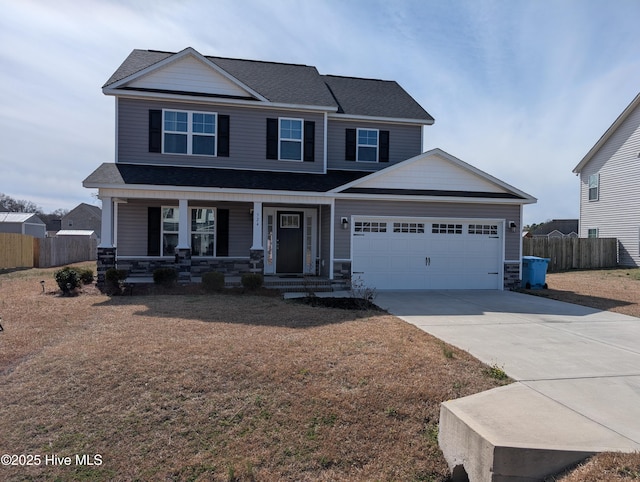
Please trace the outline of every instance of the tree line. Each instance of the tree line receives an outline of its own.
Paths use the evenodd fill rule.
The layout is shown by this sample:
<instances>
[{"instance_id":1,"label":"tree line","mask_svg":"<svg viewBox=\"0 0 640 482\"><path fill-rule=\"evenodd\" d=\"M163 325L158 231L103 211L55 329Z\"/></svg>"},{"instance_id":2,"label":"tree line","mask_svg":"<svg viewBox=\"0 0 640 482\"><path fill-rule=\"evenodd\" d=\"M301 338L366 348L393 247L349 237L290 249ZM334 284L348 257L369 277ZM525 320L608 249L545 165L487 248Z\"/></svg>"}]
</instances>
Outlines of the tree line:
<instances>
[{"instance_id":1,"label":"tree line","mask_svg":"<svg viewBox=\"0 0 640 482\"><path fill-rule=\"evenodd\" d=\"M60 219L70 211L67 209L59 208L50 213L45 213L42 208L31 201L15 199L3 193L0 193L0 212L34 213L45 223L49 223L50 221Z\"/></svg>"}]
</instances>

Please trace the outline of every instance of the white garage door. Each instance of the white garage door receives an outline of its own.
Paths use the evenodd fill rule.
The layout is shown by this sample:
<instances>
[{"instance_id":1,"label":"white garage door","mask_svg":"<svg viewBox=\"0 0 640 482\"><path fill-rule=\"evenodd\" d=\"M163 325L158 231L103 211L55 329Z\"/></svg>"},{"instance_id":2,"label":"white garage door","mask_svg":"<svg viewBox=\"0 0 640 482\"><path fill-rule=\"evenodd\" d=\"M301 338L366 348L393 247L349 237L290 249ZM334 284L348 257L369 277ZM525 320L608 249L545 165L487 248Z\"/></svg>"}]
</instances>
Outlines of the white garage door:
<instances>
[{"instance_id":1,"label":"white garage door","mask_svg":"<svg viewBox=\"0 0 640 482\"><path fill-rule=\"evenodd\" d=\"M489 222L485 221L452 219L354 217L352 231L352 276L354 280L360 279L364 286L379 289L502 289L503 223L499 221Z\"/></svg>"}]
</instances>

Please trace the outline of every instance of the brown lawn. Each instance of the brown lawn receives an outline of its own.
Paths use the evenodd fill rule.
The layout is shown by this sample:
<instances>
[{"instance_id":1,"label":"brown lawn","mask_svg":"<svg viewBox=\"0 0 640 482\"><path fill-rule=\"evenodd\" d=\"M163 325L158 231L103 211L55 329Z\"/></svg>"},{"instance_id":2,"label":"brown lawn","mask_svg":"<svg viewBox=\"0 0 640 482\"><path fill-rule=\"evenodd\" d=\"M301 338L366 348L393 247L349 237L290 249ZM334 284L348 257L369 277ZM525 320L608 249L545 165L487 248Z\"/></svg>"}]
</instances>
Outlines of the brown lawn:
<instances>
[{"instance_id":1,"label":"brown lawn","mask_svg":"<svg viewBox=\"0 0 640 482\"><path fill-rule=\"evenodd\" d=\"M0 275L0 314L5 332L0 333L0 454L41 456L30 466L0 466L0 480L447 480L448 470L436 442L440 402L495 387L502 382L490 378L485 367L472 357L387 314L312 307L263 296L214 294L128 296L108 298L90 287L77 297L62 297L54 292L53 270L32 270ZM94 466L75 459L87 455ZM64 457L71 457L71 465L59 465ZM46 280L46 293L42 294L40 279Z\"/></svg>"},{"instance_id":2,"label":"brown lawn","mask_svg":"<svg viewBox=\"0 0 640 482\"><path fill-rule=\"evenodd\" d=\"M437 444L437 423L440 402L498 386L483 364L392 316L379 313L312 307L263 296L219 294L163 294L107 298L90 286L80 296L63 298L56 293L52 270L31 270L0 275L0 314L5 331L0 333L0 454L26 455L13 466L0 466L0 480L433 480L447 480L448 471ZM637 270L553 274L546 277L551 289L539 294L636 315L640 300ZM600 454L565 477L563 482L639 480L640 455ZM46 280L46 293L42 294L41 279Z\"/></svg>"}]
</instances>

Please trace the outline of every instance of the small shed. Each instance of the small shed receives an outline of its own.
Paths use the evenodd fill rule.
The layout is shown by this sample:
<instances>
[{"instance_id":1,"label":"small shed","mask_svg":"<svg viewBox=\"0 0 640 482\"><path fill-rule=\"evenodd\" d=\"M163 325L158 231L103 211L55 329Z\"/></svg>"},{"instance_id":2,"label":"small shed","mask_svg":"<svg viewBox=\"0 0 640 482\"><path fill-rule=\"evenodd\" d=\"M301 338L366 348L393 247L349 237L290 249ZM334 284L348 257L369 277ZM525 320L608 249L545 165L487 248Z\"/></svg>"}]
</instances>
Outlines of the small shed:
<instances>
[{"instance_id":1,"label":"small shed","mask_svg":"<svg viewBox=\"0 0 640 482\"><path fill-rule=\"evenodd\" d=\"M0 232L5 233L13 233L29 235L38 238L45 238L46 234L46 224L34 213L0 212Z\"/></svg>"},{"instance_id":2,"label":"small shed","mask_svg":"<svg viewBox=\"0 0 640 482\"><path fill-rule=\"evenodd\" d=\"M97 233L93 230L61 230L56 233L56 237L60 237L73 236L92 239L98 240Z\"/></svg>"}]
</instances>

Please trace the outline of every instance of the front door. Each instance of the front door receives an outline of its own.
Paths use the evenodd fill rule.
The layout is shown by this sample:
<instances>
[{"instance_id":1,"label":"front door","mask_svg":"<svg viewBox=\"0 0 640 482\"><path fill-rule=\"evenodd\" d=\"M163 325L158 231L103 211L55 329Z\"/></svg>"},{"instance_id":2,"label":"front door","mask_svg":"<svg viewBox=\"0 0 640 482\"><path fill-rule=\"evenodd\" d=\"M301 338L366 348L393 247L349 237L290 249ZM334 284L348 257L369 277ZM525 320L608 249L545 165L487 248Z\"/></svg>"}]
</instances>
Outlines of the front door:
<instances>
[{"instance_id":1,"label":"front door","mask_svg":"<svg viewBox=\"0 0 640 482\"><path fill-rule=\"evenodd\" d=\"M277 225L276 248L276 273L284 273L297 274L303 272L303 224L304 212L288 212L278 211L277 216L278 220Z\"/></svg>"}]
</instances>

